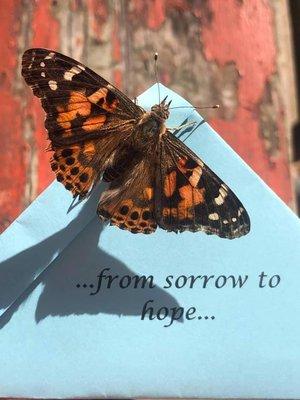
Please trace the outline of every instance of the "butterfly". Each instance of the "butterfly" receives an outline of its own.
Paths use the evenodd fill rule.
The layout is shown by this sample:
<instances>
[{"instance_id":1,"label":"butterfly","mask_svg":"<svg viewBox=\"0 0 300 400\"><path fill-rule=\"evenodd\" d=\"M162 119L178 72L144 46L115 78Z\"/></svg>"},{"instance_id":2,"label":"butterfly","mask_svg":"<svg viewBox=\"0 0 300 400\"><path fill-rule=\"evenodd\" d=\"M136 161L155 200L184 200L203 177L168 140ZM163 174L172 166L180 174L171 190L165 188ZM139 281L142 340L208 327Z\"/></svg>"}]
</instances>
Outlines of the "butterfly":
<instances>
[{"instance_id":1,"label":"butterfly","mask_svg":"<svg viewBox=\"0 0 300 400\"><path fill-rule=\"evenodd\" d=\"M202 231L208 234L215 234L223 238L237 238L248 233L250 229L250 219L243 205L232 191L209 167L166 127L165 122L169 116L170 103L165 99L147 111L132 101L123 93L103 78L81 63L57 52L40 48L26 50L22 59L22 74L27 84L32 88L34 95L41 99L41 103L46 113L45 125L53 154L50 165L60 183L76 197L86 198L100 180L110 183L108 187L102 194L97 207L97 213L101 220L108 220L110 224L134 233L150 234L159 227L165 230L175 232L189 231L193 232Z\"/></svg>"}]
</instances>

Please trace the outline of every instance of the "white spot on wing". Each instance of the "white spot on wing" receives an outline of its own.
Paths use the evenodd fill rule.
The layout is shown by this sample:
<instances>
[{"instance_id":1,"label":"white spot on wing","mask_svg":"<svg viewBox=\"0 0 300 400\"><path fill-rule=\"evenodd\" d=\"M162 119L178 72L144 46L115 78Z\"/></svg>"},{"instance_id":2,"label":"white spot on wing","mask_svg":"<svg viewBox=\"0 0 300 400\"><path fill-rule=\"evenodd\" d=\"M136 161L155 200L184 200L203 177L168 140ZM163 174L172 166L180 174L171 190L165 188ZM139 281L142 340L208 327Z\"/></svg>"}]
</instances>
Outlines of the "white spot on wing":
<instances>
[{"instance_id":1,"label":"white spot on wing","mask_svg":"<svg viewBox=\"0 0 300 400\"><path fill-rule=\"evenodd\" d=\"M226 224L224 225L228 224L228 220L224 219L226 220L223 220L223 224Z\"/></svg>"},{"instance_id":2,"label":"white spot on wing","mask_svg":"<svg viewBox=\"0 0 300 400\"><path fill-rule=\"evenodd\" d=\"M71 81L74 75L78 74L83 70L78 66L73 66L70 70L65 72L64 75L64 79L70 81Z\"/></svg>"},{"instance_id":3,"label":"white spot on wing","mask_svg":"<svg viewBox=\"0 0 300 400\"><path fill-rule=\"evenodd\" d=\"M33 56L30 63L28 67L28 69L31 69L32 67L32 65L34 61L35 57Z\"/></svg>"},{"instance_id":4,"label":"white spot on wing","mask_svg":"<svg viewBox=\"0 0 300 400\"><path fill-rule=\"evenodd\" d=\"M42 77L45 77L45 73L43 71L41 74Z\"/></svg>"},{"instance_id":5,"label":"white spot on wing","mask_svg":"<svg viewBox=\"0 0 300 400\"><path fill-rule=\"evenodd\" d=\"M225 198L226 197L228 192L227 191L223 186L223 184L219 190L219 193Z\"/></svg>"},{"instance_id":6,"label":"white spot on wing","mask_svg":"<svg viewBox=\"0 0 300 400\"><path fill-rule=\"evenodd\" d=\"M57 90L57 82L52 80L51 79L48 83L51 90L53 90L53 91Z\"/></svg>"},{"instance_id":7,"label":"white spot on wing","mask_svg":"<svg viewBox=\"0 0 300 400\"><path fill-rule=\"evenodd\" d=\"M232 219L232 222L236 222L237 220L234 216Z\"/></svg>"},{"instance_id":8,"label":"white spot on wing","mask_svg":"<svg viewBox=\"0 0 300 400\"><path fill-rule=\"evenodd\" d=\"M219 215L216 213L211 213L213 214L209 214L208 218L211 220L218 220L219 219Z\"/></svg>"},{"instance_id":9,"label":"white spot on wing","mask_svg":"<svg viewBox=\"0 0 300 400\"><path fill-rule=\"evenodd\" d=\"M242 213L244 210L241 206L238 211L238 215L237 213L238 217L242 214Z\"/></svg>"},{"instance_id":10,"label":"white spot on wing","mask_svg":"<svg viewBox=\"0 0 300 400\"><path fill-rule=\"evenodd\" d=\"M45 58L45 60L48 59L52 59L55 53L54 52L50 52Z\"/></svg>"},{"instance_id":11,"label":"white spot on wing","mask_svg":"<svg viewBox=\"0 0 300 400\"><path fill-rule=\"evenodd\" d=\"M41 67L45 67L45 63L43 62L41 62L40 65Z\"/></svg>"},{"instance_id":12,"label":"white spot on wing","mask_svg":"<svg viewBox=\"0 0 300 400\"><path fill-rule=\"evenodd\" d=\"M227 187L226 186L222 184L219 190L219 196L214 199L215 203L218 205L222 205L224 203L224 199L225 199L228 193L227 191Z\"/></svg>"},{"instance_id":13,"label":"white spot on wing","mask_svg":"<svg viewBox=\"0 0 300 400\"><path fill-rule=\"evenodd\" d=\"M222 205L224 202L224 200L222 196L220 195L214 199L216 204L218 205Z\"/></svg>"},{"instance_id":14,"label":"white spot on wing","mask_svg":"<svg viewBox=\"0 0 300 400\"><path fill-rule=\"evenodd\" d=\"M190 182L192 186L196 187L200 179L202 174L202 170L200 166L196 167L198 168L194 168L193 172L189 179L189 183Z\"/></svg>"}]
</instances>

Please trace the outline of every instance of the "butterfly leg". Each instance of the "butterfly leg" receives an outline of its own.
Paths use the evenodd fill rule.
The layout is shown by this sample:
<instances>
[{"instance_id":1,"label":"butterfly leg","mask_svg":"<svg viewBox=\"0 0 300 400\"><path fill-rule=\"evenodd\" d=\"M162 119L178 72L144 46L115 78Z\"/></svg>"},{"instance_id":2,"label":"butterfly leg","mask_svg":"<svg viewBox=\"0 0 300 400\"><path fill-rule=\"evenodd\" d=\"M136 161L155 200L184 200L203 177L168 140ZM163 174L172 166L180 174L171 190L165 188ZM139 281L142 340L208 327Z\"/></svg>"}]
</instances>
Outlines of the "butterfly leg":
<instances>
[{"instance_id":1,"label":"butterfly leg","mask_svg":"<svg viewBox=\"0 0 300 400\"><path fill-rule=\"evenodd\" d=\"M197 124L195 122L189 123L194 125L193 126L192 128L188 127L185 127L182 131L182 128L185 124L182 125L177 131L173 132L173 135L180 139L185 135L187 135L184 140L181 140L184 142L190 137L197 128L206 122L204 118L202 121ZM186 125L188 125L187 123Z\"/></svg>"},{"instance_id":2,"label":"butterfly leg","mask_svg":"<svg viewBox=\"0 0 300 400\"><path fill-rule=\"evenodd\" d=\"M167 129L171 130L173 135L179 138L187 134L191 135L195 129L196 122L195 121L187 122L188 120L188 118L183 121L183 122L179 127L169 128Z\"/></svg>"},{"instance_id":3,"label":"butterfly leg","mask_svg":"<svg viewBox=\"0 0 300 400\"><path fill-rule=\"evenodd\" d=\"M177 131L188 128L188 127L193 126L197 123L195 121L191 121L193 122L185 123L177 127L169 128L168 129L168 130L173 131Z\"/></svg>"}]
</instances>

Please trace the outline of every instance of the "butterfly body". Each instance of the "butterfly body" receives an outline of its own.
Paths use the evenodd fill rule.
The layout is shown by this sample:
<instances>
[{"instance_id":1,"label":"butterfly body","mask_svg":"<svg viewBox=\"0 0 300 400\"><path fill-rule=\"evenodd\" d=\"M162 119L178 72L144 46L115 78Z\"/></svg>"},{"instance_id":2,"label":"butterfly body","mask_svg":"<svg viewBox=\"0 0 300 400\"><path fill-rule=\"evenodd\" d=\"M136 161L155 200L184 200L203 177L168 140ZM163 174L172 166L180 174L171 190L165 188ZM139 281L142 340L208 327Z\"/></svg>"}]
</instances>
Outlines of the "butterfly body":
<instances>
[{"instance_id":1,"label":"butterfly body","mask_svg":"<svg viewBox=\"0 0 300 400\"><path fill-rule=\"evenodd\" d=\"M28 85L32 87L34 94L39 97L46 114L45 124L54 154L50 164L58 180L75 196L85 198L101 179L109 183L109 187L102 193L97 209L97 213L101 220L108 220L111 224L134 233L153 233L157 227L174 232L190 231L194 232L201 231L231 239L247 234L250 229L250 221L246 210L232 191L182 142L168 130L165 123L169 115L170 102L164 100L147 111L137 105L115 87L84 65L59 53L43 49L29 49L23 54L22 73Z\"/></svg>"}]
</instances>

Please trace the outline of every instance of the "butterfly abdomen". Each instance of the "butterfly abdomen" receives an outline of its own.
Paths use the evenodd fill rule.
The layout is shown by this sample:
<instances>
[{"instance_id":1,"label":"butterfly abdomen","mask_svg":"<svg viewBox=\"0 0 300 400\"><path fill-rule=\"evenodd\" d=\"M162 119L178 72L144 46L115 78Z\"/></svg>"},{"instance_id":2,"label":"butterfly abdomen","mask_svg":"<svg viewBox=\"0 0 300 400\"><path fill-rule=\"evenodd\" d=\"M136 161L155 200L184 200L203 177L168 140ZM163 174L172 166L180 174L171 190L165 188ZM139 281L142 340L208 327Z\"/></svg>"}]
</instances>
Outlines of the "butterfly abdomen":
<instances>
[{"instance_id":1,"label":"butterfly abdomen","mask_svg":"<svg viewBox=\"0 0 300 400\"><path fill-rule=\"evenodd\" d=\"M123 175L126 170L133 168L133 164L137 162L140 158L140 152L132 147L128 147L124 152L122 152L121 156L114 160L113 164L106 168L102 176L102 179L106 182L111 182L117 179L122 175Z\"/></svg>"},{"instance_id":2,"label":"butterfly abdomen","mask_svg":"<svg viewBox=\"0 0 300 400\"><path fill-rule=\"evenodd\" d=\"M119 177L124 172L125 168L125 166L121 168L120 169L120 165L117 166L108 168L104 171L102 180L103 179L106 182L111 182Z\"/></svg>"}]
</instances>

